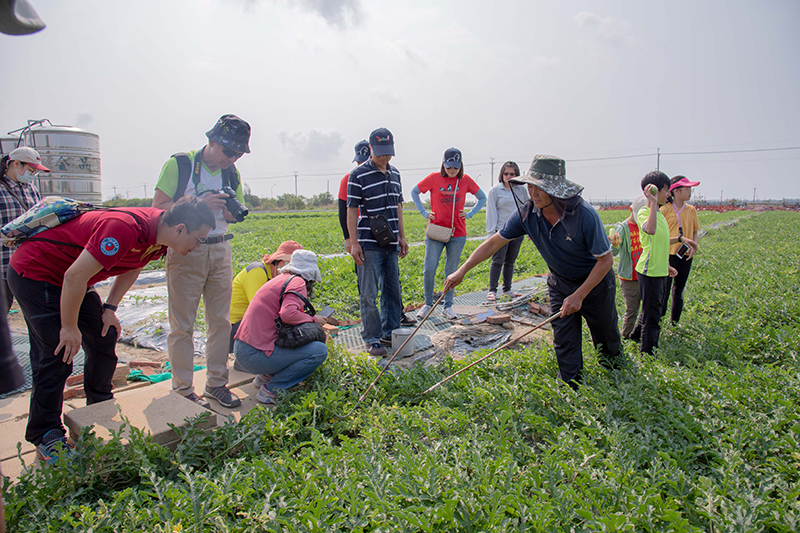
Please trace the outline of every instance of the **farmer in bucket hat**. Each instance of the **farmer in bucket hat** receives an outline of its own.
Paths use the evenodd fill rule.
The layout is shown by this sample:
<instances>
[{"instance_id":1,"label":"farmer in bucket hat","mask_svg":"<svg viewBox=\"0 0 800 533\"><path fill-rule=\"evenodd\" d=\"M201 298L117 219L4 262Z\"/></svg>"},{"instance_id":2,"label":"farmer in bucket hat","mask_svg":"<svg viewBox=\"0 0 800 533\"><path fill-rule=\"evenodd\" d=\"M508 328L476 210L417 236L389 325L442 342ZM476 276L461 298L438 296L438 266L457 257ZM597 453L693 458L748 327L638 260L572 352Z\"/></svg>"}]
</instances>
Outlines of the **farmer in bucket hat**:
<instances>
[{"instance_id":1,"label":"farmer in bucket hat","mask_svg":"<svg viewBox=\"0 0 800 533\"><path fill-rule=\"evenodd\" d=\"M456 272L447 277L443 290L447 291L460 284L467 272L490 257L509 241L524 235L530 237L550 269L547 283L552 313L562 311L562 316L552 322L555 348L559 370L558 377L575 389L582 383L581 315L586 321L593 340L601 355L601 364L609 369L617 367L621 344L615 302L615 285L611 247L598 214L580 195L583 187L567 179L564 160L553 156L536 155L527 174L515 178L512 182L526 184L531 198L511 216L503 228L480 245Z\"/></svg>"}]
</instances>

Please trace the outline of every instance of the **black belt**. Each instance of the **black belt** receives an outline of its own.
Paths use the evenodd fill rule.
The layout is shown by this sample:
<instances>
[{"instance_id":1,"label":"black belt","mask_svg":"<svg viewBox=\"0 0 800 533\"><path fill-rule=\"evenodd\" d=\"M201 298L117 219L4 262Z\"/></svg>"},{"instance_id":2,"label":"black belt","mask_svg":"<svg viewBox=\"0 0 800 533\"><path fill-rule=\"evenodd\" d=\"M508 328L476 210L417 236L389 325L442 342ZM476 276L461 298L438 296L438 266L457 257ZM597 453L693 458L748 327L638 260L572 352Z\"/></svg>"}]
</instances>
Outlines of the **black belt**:
<instances>
[{"instance_id":1,"label":"black belt","mask_svg":"<svg viewBox=\"0 0 800 533\"><path fill-rule=\"evenodd\" d=\"M216 235L205 238L204 244L218 244L230 240L234 238L234 234L227 234L223 235Z\"/></svg>"}]
</instances>

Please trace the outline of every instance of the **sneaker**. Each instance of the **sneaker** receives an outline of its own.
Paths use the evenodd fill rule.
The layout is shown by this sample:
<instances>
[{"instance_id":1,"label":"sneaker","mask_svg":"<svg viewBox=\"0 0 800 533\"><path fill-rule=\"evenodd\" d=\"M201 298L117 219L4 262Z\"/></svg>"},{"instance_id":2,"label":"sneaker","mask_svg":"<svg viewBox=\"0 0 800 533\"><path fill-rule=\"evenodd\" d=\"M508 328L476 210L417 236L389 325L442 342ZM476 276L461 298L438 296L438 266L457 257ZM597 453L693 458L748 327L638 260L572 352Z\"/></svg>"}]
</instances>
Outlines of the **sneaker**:
<instances>
[{"instance_id":1,"label":"sneaker","mask_svg":"<svg viewBox=\"0 0 800 533\"><path fill-rule=\"evenodd\" d=\"M73 446L69 444L62 429L52 429L45 434L40 444L36 446L36 455L39 460L50 465L56 465L59 456L63 455L68 459Z\"/></svg>"},{"instance_id":2,"label":"sneaker","mask_svg":"<svg viewBox=\"0 0 800 533\"><path fill-rule=\"evenodd\" d=\"M221 405L226 408L233 408L238 407L241 403L240 399L227 388L229 387L222 385L224 386L209 388L207 385L204 392L204 396L215 399Z\"/></svg>"},{"instance_id":3,"label":"sneaker","mask_svg":"<svg viewBox=\"0 0 800 533\"><path fill-rule=\"evenodd\" d=\"M410 327L416 325L416 319L412 317L405 313L402 313L401 316L400 325L403 327Z\"/></svg>"},{"instance_id":4,"label":"sneaker","mask_svg":"<svg viewBox=\"0 0 800 533\"><path fill-rule=\"evenodd\" d=\"M259 390L256 396L256 400L260 403L264 404L268 406L273 406L277 405L277 398L275 394L267 389L266 385L262 385Z\"/></svg>"},{"instance_id":5,"label":"sneaker","mask_svg":"<svg viewBox=\"0 0 800 533\"><path fill-rule=\"evenodd\" d=\"M190 394L183 397L197 404L206 409L212 409L209 403L194 392Z\"/></svg>"},{"instance_id":6,"label":"sneaker","mask_svg":"<svg viewBox=\"0 0 800 533\"><path fill-rule=\"evenodd\" d=\"M255 376L252 382L255 387L260 389L264 385L270 383L272 379L272 376L265 374L259 374Z\"/></svg>"},{"instance_id":7,"label":"sneaker","mask_svg":"<svg viewBox=\"0 0 800 533\"><path fill-rule=\"evenodd\" d=\"M385 338L381 337L380 340L380 344L384 346L391 347L393 343L391 338Z\"/></svg>"},{"instance_id":8,"label":"sneaker","mask_svg":"<svg viewBox=\"0 0 800 533\"><path fill-rule=\"evenodd\" d=\"M452 307L448 307L444 309L442 314L446 317L451 320L454 320L458 318L458 315L453 311Z\"/></svg>"},{"instance_id":9,"label":"sneaker","mask_svg":"<svg viewBox=\"0 0 800 533\"><path fill-rule=\"evenodd\" d=\"M489 291L487 295L487 301L491 302L495 302L497 300L496 293L495 291Z\"/></svg>"},{"instance_id":10,"label":"sneaker","mask_svg":"<svg viewBox=\"0 0 800 533\"><path fill-rule=\"evenodd\" d=\"M417 319L420 320L424 319L431 309L431 307L426 304L421 307L417 312Z\"/></svg>"},{"instance_id":11,"label":"sneaker","mask_svg":"<svg viewBox=\"0 0 800 533\"><path fill-rule=\"evenodd\" d=\"M378 342L370 345L368 349L369 355L374 356L384 356L388 354L388 352L384 346L383 348L382 343Z\"/></svg>"}]
</instances>

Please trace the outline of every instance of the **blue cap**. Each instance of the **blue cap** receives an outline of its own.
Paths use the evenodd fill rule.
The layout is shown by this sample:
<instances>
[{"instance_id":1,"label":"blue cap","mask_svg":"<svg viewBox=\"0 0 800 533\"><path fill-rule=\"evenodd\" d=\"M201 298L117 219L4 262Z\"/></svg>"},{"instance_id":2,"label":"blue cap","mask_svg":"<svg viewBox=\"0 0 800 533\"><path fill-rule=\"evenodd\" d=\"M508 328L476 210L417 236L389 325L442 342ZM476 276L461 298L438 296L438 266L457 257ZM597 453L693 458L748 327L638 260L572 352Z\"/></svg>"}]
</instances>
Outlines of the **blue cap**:
<instances>
[{"instance_id":1,"label":"blue cap","mask_svg":"<svg viewBox=\"0 0 800 533\"><path fill-rule=\"evenodd\" d=\"M393 136L389 130L385 128L378 128L371 133L369 139L369 144L372 149L373 155L378 156L395 155L394 146L394 140Z\"/></svg>"},{"instance_id":2,"label":"blue cap","mask_svg":"<svg viewBox=\"0 0 800 533\"><path fill-rule=\"evenodd\" d=\"M368 141L363 140L358 142L355 146L355 155L354 162L362 163L369 159L370 155L370 146Z\"/></svg>"},{"instance_id":3,"label":"blue cap","mask_svg":"<svg viewBox=\"0 0 800 533\"><path fill-rule=\"evenodd\" d=\"M462 155L461 151L455 148L450 148L445 151L443 161L445 168L462 168Z\"/></svg>"}]
</instances>

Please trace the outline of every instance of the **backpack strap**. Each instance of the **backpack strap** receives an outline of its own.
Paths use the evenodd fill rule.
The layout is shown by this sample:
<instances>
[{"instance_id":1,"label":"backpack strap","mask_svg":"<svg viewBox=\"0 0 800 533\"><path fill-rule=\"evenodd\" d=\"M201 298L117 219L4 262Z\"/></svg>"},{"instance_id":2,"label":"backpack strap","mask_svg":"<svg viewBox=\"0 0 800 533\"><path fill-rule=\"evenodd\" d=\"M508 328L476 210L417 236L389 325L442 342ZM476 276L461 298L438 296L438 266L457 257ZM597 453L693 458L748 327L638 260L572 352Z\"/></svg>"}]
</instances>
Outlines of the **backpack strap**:
<instances>
[{"instance_id":1,"label":"backpack strap","mask_svg":"<svg viewBox=\"0 0 800 533\"><path fill-rule=\"evenodd\" d=\"M185 193L190 177L190 175L196 189L200 181L200 173L204 148L199 150L193 161L185 152L173 154L171 157L176 159L179 173L178 180L178 184L175 195L173 197L173 201L178 201ZM231 164L228 168L222 169L222 186L230 186L235 192L239 185L238 172L234 164Z\"/></svg>"},{"instance_id":2,"label":"backpack strap","mask_svg":"<svg viewBox=\"0 0 800 533\"><path fill-rule=\"evenodd\" d=\"M286 293L292 294L298 297L303 301L304 305L304 312L311 316L315 316L316 312L313 306L306 297L297 292L293 290L285 291L289 283L293 278L298 277L297 275L291 275L283 284L281 289L279 301L279 307L282 306L283 299Z\"/></svg>"}]
</instances>

